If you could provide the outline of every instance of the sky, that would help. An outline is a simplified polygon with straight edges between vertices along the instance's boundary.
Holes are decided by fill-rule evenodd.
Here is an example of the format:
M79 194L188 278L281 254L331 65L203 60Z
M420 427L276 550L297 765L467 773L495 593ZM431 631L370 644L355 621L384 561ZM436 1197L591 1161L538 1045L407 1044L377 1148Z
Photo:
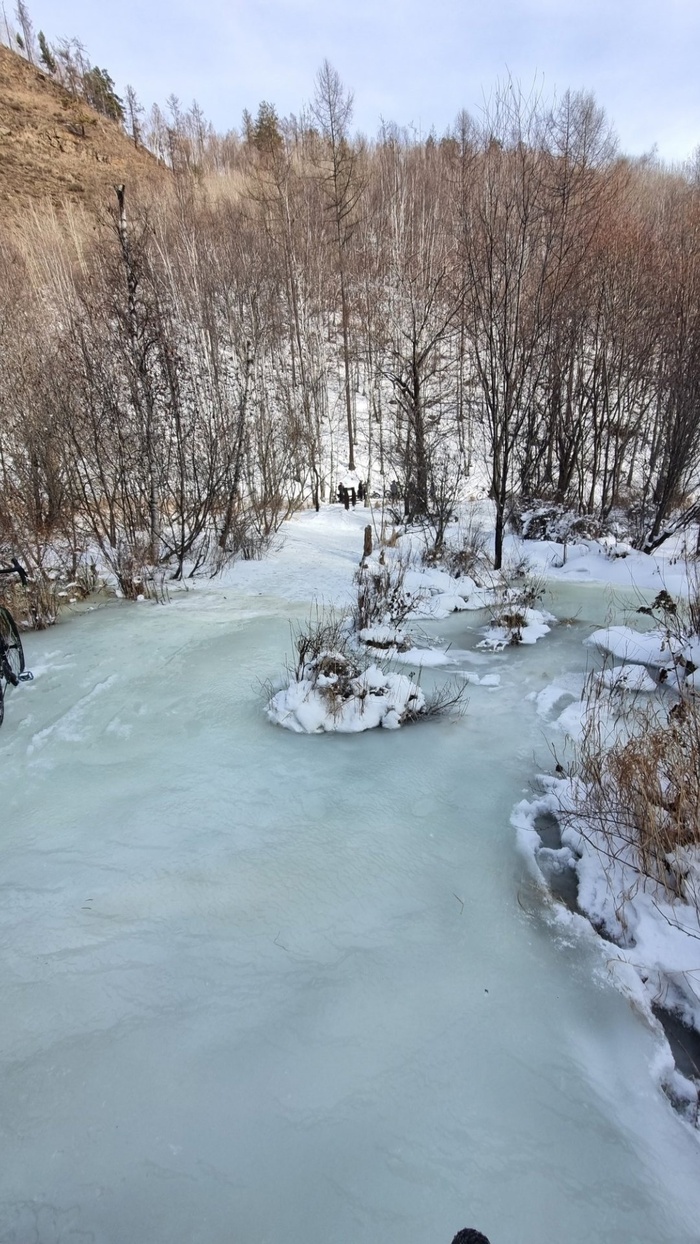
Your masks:
M700 143L700 0L351 0L124 0L110 6L102 0L26 0L33 20L51 41L60 36L79 36L93 61L110 72L120 93L129 82L145 104L163 103L172 92L187 106L195 98L218 130L239 127L244 107L254 114L261 99L273 103L281 116L300 112L312 97L315 74L326 57L355 95L354 127L372 137L383 120L414 128L418 134L444 133L462 107L476 114L497 85L510 75L527 89L534 86L548 96L570 89L591 91L614 125L623 151L633 156L655 151L665 161L685 160ZM9 14L15 0L3 0Z

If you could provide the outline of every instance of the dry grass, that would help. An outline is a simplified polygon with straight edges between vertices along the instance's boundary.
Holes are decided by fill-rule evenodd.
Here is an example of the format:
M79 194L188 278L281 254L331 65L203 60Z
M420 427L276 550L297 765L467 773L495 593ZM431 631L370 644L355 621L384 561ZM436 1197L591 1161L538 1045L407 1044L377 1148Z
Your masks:
M37 571L24 587L20 582L4 577L0 578L0 604L9 609L20 628L40 630L53 625L57 618L60 604L59 591L60 586L59 581Z
M112 200L114 183L166 182L171 175L149 152L134 147L119 126L74 97L48 75L5 46L0 47L0 220L19 223L30 204L48 201L61 208L66 203L84 203L90 206Z
M579 748L574 813L580 830L582 820L596 836L597 842L612 861L621 857L639 876L661 886L670 899L695 904L698 896L688 892L685 848L700 849L700 707L693 696L670 698L663 702L617 701L617 717L610 719L611 700L593 678L589 684L585 730Z
M455 678L447 681L426 695L426 703L421 715L425 718L443 717L448 716L454 719L462 718L466 713L469 704L468 695L468 684L459 678Z
M441 565L455 578L465 575L471 578L480 586L483 574L493 565L487 551L490 536L479 524L472 514L460 522L456 539L447 540L436 559L427 554L426 559L430 565L436 561Z
M295 679L300 680L306 676L309 668L318 669L319 660L326 659L331 655L337 655L347 665L352 664L354 671L352 678L359 672L359 667L349 660L347 620L345 616L317 607L314 613L306 623L297 625L292 628L292 637L296 658L292 673Z

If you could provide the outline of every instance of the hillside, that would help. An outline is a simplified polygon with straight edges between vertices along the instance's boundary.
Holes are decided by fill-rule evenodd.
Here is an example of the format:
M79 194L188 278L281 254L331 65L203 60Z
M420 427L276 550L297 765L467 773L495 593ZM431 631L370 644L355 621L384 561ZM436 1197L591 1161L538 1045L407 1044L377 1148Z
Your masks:
M5 46L0 45L0 219L14 219L32 203L49 200L57 207L69 202L96 206L108 196L114 183L154 181L167 178L169 174L150 153L133 145L116 123L111 121L71 94L47 75Z

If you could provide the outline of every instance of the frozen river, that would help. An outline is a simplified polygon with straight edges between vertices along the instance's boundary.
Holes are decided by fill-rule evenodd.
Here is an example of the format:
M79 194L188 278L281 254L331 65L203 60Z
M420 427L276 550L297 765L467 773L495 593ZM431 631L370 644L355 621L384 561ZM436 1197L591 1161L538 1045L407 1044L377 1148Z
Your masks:
M580 618L531 649L482 658L484 670L500 672L500 687L473 687L464 719L354 736L297 737L265 722L261 681L278 672L289 649L288 606L283 600L198 591L163 608L111 605L26 639L36 683L8 694L2 733L1 887L0 1243L24 1244L449 1244L457 1228L475 1224L497 1244L697 1243L700 1217L700 1147L654 1084L655 1038L608 980L594 939L554 934L516 852L509 814L547 757L546 728L527 695L586 665L581 640L606 612L602 592L574 588L554 609ZM477 641L473 614L431 627L466 649Z

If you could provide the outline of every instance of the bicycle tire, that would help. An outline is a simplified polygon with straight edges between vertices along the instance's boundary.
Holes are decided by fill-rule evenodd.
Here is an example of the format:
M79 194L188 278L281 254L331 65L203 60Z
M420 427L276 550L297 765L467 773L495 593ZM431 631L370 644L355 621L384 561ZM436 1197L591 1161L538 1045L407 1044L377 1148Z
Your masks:
M0 680L0 725L1 727L4 717L4 690L2 680Z
M25 661L22 643L14 620L10 612L5 607L0 607L0 652L2 656L3 674L12 685L17 685L20 674L25 670Z

